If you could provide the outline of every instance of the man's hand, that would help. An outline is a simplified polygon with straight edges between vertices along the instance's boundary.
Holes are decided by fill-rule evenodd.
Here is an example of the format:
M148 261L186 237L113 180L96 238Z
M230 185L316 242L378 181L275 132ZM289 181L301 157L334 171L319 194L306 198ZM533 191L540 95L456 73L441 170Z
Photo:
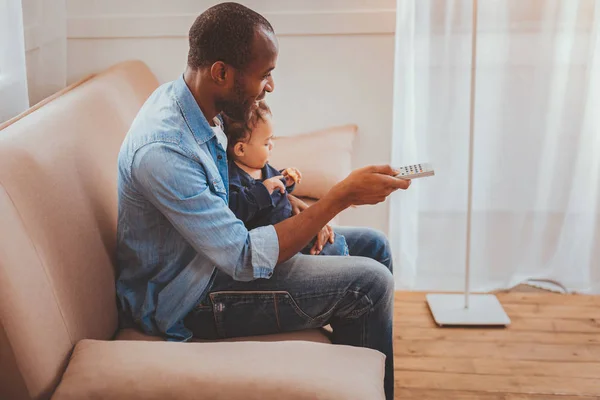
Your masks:
M262 182L263 184L271 194L278 189L282 194L286 192L285 186L281 180L282 176L277 176L265 180Z
M298 169L294 168L286 168L282 173L282 174L286 181L286 186L291 186L296 183L298 183L299 184L302 178L302 175Z
M342 202L345 208L353 205L374 204L382 202L393 192L399 189L407 189L412 181L395 178L399 171L394 170L390 165L383 165L381 166L369 166L354 171L345 179L334 186L331 190L329 194L335 196L338 201Z
M290 258L297 253L319 233L324 225L339 213L351 205L375 204L385 200L388 195L399 189L407 189L410 185L410 181L393 177L399 173L389 166L370 166L352 172L347 178L337 184L323 197L313 205L301 213L274 225L279 241L279 253L278 262L280 263Z
M330 225L325 225L317 235L316 240L310 252L311 255L319 255L322 250L324 246L328 241L333 244L335 238L335 234L333 230Z
M301 212L305 210L310 206L298 198L290 194L288 194L288 200L289 200L292 207L292 215L297 215Z

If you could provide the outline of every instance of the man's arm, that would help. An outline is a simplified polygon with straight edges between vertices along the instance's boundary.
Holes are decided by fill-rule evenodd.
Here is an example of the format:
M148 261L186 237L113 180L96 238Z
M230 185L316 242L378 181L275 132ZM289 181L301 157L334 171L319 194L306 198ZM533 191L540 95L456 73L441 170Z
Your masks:
M136 186L161 213L172 223L175 228L201 255L235 279L244 281L260 278L269 278L276 264L290 258L308 244L321 228L339 212L351 205L374 204L381 202L392 192L400 188L406 189L411 182L389 176L397 173L388 166L377 167L373 166L354 171L346 179L334 186L327 195L305 211L274 226L261 227L248 231L240 220L236 218L223 199L210 190L207 179L197 162L181 152L176 145L168 143L154 143L142 147L135 155L132 167L132 178Z
M132 177L135 186L170 222L174 227L202 257L237 280L244 281L270 277L278 259L279 244L276 232L272 226L263 227L248 231L243 224L233 213L222 198L212 192L204 172L197 162L181 152L176 145L168 143L154 143L142 147L135 155L132 167Z
M393 192L399 189L407 189L410 185L410 181L403 180L393 177L398 173L389 166L369 166L352 172L347 178L337 184L320 200L304 211L290 218L275 225L279 241L279 255L278 262L282 262L288 259L303 248L333 217L351 205L376 204L383 201Z
M327 242L334 243L335 237L335 233L332 227L327 223L321 230L317 235L313 246L311 250L310 254L319 254L323 247ZM305 210L310 206L300 199L292 195L288 195L288 199L292 206L292 215L296 215Z
M331 196L326 196L301 213L283 221L274 226L278 236L280 249L278 263L285 261L304 248L317 233L336 215L347 207L340 201L336 201L335 197Z

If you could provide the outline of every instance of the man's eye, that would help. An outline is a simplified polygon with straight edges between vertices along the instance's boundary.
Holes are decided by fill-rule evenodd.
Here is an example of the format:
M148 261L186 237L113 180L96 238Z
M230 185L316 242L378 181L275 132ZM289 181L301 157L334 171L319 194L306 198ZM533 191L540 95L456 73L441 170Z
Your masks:
M263 78L265 79L268 79L271 75L271 73L266 74Z

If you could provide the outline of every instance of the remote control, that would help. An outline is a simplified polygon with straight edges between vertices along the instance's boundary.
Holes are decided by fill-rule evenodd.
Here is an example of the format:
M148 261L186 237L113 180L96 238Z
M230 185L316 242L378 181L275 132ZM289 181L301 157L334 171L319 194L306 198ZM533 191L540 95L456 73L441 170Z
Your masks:
M414 179L423 177L432 176L435 174L432 165L429 163L425 163L421 164L418 164L406 166L399 168L400 173L395 176L396 178L407 179Z

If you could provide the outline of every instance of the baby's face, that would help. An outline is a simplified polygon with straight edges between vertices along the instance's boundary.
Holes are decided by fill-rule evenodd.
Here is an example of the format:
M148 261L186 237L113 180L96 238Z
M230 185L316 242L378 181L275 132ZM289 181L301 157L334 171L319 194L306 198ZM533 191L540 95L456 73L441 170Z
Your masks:
M252 168L260 169L264 167L268 161L272 150L274 146L272 138L273 138L273 128L271 116L265 114L265 120L257 123L253 130L249 141L246 145L242 162L246 165Z

